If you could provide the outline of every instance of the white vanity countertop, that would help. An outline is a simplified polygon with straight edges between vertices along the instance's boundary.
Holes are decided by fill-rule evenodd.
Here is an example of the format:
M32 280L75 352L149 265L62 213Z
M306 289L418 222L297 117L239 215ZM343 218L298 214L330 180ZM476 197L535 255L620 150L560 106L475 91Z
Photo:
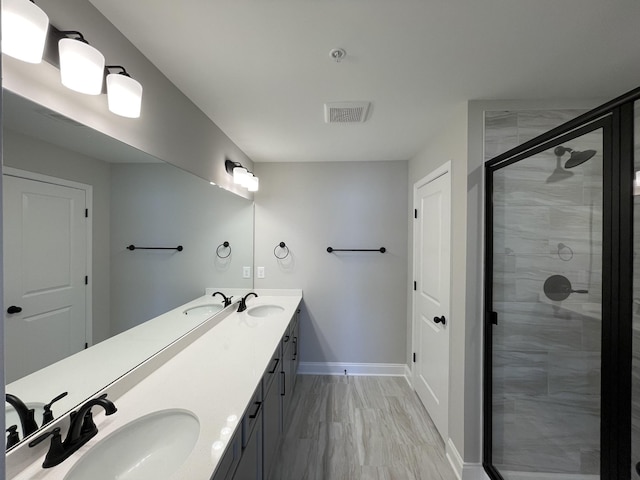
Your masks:
M171 479L198 478L210 478L217 466L222 451L212 449L215 442L222 440L221 433L231 415L235 415L239 422L267 366L302 298L301 290L257 290L258 298L251 297L247 302L248 309L260 304L276 304L284 307L284 311L264 318L252 317L245 312L228 314L212 328L198 328L188 335L200 335L181 351L143 378L135 380L136 384L119 396L110 394L119 412L106 418L99 407L93 410L99 433L77 452L60 465L46 470L41 468L42 457L38 459L15 476L15 480L38 479L62 479L85 452L108 435L131 421L153 412L168 409L179 409L191 411L198 417L200 424L200 435L192 452L180 469L172 475ZM136 370L116 382L132 382Z

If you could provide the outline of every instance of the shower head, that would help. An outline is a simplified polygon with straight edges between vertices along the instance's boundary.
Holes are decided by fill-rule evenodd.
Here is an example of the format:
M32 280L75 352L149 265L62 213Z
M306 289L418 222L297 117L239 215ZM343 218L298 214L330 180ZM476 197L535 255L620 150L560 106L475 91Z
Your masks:
M561 166L561 160L560 156L557 156L557 160L556 167L550 176L546 179L546 183L554 183L568 178L574 175L574 173L566 170Z
M555 155L559 158L569 151L570 157L565 164L564 168L573 168L587 161L593 157L597 152L594 150L577 151L570 148L569 147L557 146L554 150Z

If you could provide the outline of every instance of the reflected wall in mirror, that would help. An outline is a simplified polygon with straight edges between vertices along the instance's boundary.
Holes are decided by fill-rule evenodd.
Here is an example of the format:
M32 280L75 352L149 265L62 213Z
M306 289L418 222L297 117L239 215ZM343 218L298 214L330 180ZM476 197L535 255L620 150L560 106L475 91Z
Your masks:
M30 405L41 407L66 390L70 393L54 405L56 417L71 409L175 339L153 335L145 338L144 347L135 352L116 352L109 358L109 338L203 295L206 287L251 289L253 280L242 278L243 266L253 266L253 203L70 120L4 90L3 149L3 223L5 234L4 258L20 259L4 263L5 305L23 308L21 312L5 315L5 364L7 392L14 394ZM85 348L85 343L92 349L103 348L107 365L94 372L67 372L65 381L45 375L40 368ZM29 301L41 292L70 289L60 287L78 283L85 302L79 308L83 313L73 321L64 303L36 315ZM56 266L69 264L66 256L75 255L79 258L77 271L56 273ZM127 249L132 244L141 247L183 247L182 251ZM45 209L24 219L26 206L33 208L39 202ZM24 195L33 183L46 189L35 196ZM72 190L71 196L82 190L82 197L69 200L57 187ZM88 210L88 229L82 226L84 219L74 220L73 215L84 217L85 203ZM34 240L25 241L27 226ZM7 427L17 423L15 419L7 419ZM17 200L8 201L7 195L16 195ZM12 327L29 324L28 330ZM218 247L229 241L229 247Z

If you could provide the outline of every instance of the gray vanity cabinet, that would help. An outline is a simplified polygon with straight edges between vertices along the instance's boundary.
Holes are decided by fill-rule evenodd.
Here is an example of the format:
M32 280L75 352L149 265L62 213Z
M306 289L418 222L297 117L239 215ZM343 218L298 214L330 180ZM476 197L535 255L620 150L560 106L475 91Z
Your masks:
M292 397L292 359L293 351L292 330L293 321L287 329L282 341L282 351L283 349L282 366L280 379L281 411L281 417L282 421L280 427L281 433L286 429L288 416Z
M248 435L245 446L233 480L263 480L262 468L263 466L263 432L262 417L263 413L260 407L255 417L255 426Z
M282 351L280 344L275 353L265 374L263 382L264 393L263 412L263 449L264 455L263 464L264 480L268 479L273 463L275 462L281 437L281 428L280 391L278 378L280 378Z

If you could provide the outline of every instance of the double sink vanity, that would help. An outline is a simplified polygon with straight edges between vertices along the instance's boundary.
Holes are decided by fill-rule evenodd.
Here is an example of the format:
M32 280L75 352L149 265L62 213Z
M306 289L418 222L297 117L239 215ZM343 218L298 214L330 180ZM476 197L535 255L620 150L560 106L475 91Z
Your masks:
M16 480L155 479L266 480L272 468L289 414L298 363L299 309L302 298L302 290L255 290L256 295L236 296L231 304L225 307L222 295L212 297L213 289L208 289L205 295L112 339L110 349L90 349L66 359L65 372L75 360L82 374L91 375L92 368L100 368L100 362L92 364L87 355L99 356L102 363L116 362L147 335L173 328L177 322L192 322L193 326L176 340L100 390L89 399L97 432L65 460L49 468L43 468L44 457L55 456L51 432L59 432L58 439L65 439L70 423L81 424L67 412L9 451L6 456L7 478ZM46 435L34 446L34 440ZM81 437L86 430L83 421ZM58 388L65 388L61 379Z

